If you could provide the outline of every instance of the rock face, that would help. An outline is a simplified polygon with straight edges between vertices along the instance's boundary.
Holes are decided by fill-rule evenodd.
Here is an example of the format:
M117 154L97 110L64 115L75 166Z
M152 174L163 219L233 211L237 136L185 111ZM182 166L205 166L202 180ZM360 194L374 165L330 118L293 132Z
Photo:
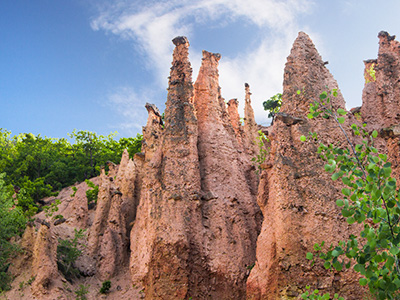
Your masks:
M233 129L226 117L225 105L221 105L219 98L218 72L217 68L220 55L203 51L203 59L195 85L194 103L197 111L199 138L198 144L202 194L203 194L202 209L202 221L204 234L201 238L209 270L209 284L216 289L208 294L203 291L200 295L217 299L233 298L240 299L245 296L245 282L246 268L254 262L255 256L255 244L260 224L259 210L256 204L255 195L251 193L251 186L248 182L244 171L246 167L244 158L239 151L239 145Z
M145 148L145 156L144 169L147 175L143 178L142 191L137 216L131 235L131 272L134 279L143 279L145 284L146 298L151 299L161 299L165 297L172 299L183 298L188 294L189 286L189 278L192 267L189 262L193 236L199 230L192 227L199 223L195 213L200 205L200 182L197 146L197 122L192 104L193 88L191 77L191 67L188 58L188 50L189 44L186 38L179 37L172 40L176 46L174 51L165 114L165 128L160 136L149 139L160 139L154 153L148 155ZM160 123L149 121L145 131L145 140L148 145L147 133L160 131ZM153 112L149 116L149 120L154 119Z
M250 87L248 83L245 83L245 104L244 125L244 129L245 141L246 147L251 155L253 156L258 155L259 151L255 142L257 138L258 134L257 133L257 125L255 121L254 113L253 109L251 105L251 97Z
M306 252L310 251L315 243L325 241L330 244L347 237L350 231L335 204L336 197L340 197L340 186L332 181L329 174L324 171L323 164L316 154L316 145L311 142L301 143L300 135L308 135L308 131L317 132L321 142L329 143L342 137L333 120L324 121L316 119L309 121L306 118L310 100L319 96L326 86L330 89L337 88L337 84L327 69L309 37L303 33L299 33L285 67L283 89L283 104L271 130L271 150L269 163L271 167L262 172L257 201L264 215L262 230L257 243L257 261L247 282L247 299L289 299L300 296L306 285L314 283L319 290L332 292L340 291L351 299L361 299L360 295L352 290L358 278L352 274L338 274L328 273L320 264L312 267L306 259ZM334 101L334 106L344 108L344 101L339 90L339 95ZM297 95L298 89L302 90L301 96Z
M173 40L176 47L174 51L165 114L165 128L161 126L159 114L154 107L148 107L149 115L147 125L144 129L144 158L143 167L144 173L137 215L131 234L131 258L130 265L133 281L144 280L146 299L184 299L190 297L228 299L244 299L245 293L246 267L255 262L255 244L260 223L260 216L255 197L248 184L243 169L243 160L248 161L238 150L239 144L220 93L217 68L220 55L203 51L203 61L194 90L192 82L192 72L188 56L189 43L185 37L178 37Z
M89 242L89 252L95 258L98 263L98 274L102 280L107 280L114 276L119 266L128 263L128 255L130 224L134 219L137 205L135 195L135 182L137 173L135 167L135 163L130 159L126 149L122 154L121 162L117 170L113 165L109 165L109 172L106 176L104 168L100 176L101 181L97 203L97 207L93 224L90 229Z
M400 43L395 40L395 36L391 36L386 32L382 31L378 34L379 42L378 60L365 60L365 71L364 73L366 81L363 93L363 105L361 111L362 120L367 123L369 129L378 129L392 126L400 123L400 84L399 80L400 74Z
M57 261L57 243L54 237L51 236L51 232L49 227L45 225L41 225L36 238L33 251L32 276L36 276L32 288L32 294L36 296L46 295L50 286L58 276Z

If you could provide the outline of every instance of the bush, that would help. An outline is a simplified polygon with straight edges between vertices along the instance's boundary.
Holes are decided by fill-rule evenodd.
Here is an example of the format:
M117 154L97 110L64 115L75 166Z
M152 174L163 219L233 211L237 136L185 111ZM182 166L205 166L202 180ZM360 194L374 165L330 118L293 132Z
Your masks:
M107 280L106 282L105 280L102 284L102 288L101 286L100 291L101 294L105 294L108 293L111 287L111 281Z
M75 229L74 232L74 239L59 239L59 243L57 247L57 261L58 269L60 270L67 280L71 280L79 275L79 270L75 268L74 264L78 258L82 255L82 249L81 251L82 246L79 240L85 237L84 230L80 229L79 231Z
M88 288L89 287L82 284L80 284L79 287L80 288L76 290L75 293L77 295L76 299L79 300L85 300L87 299L86 295L89 293Z
M98 194L99 190L99 186L97 186L91 181L87 179L85 181L87 184L91 189L87 190L86 192L87 202L89 206L92 203L97 204Z
M26 224L26 219L21 208L15 207L12 195L14 190L10 187L5 185L3 178L4 178L4 174L0 174L0 292L9 289L9 284L12 279L8 272L9 265L11 264L10 259L17 253L18 247L9 240L14 236L22 234Z
M279 111L281 107L282 103L282 94L280 93L278 93L266 101L263 102L263 104L264 110L269 111L268 118L272 118L271 125L272 125L276 115Z

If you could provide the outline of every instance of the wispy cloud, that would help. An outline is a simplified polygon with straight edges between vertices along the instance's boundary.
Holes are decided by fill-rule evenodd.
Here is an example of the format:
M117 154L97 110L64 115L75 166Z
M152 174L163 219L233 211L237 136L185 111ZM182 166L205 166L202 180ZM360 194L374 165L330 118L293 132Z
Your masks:
M262 102L277 92L281 92L284 64L298 29L297 18L311 9L313 3L309 0L290 0L286 1L272 0L251 0L247 1L237 0L180 0L137 2L118 0L100 10L99 15L92 21L91 25L94 30L104 30L134 41L136 49L146 58L148 70L155 70L155 78L161 86L165 86L165 79L168 75L173 47L171 39L178 35L195 36L197 29L206 27L210 25L227 26L239 20L259 29L257 35L249 31L249 35L254 34L255 47L247 51L225 59L223 51L220 65L220 83L223 95L227 99L235 97L243 99L244 90L243 86L244 82L248 82L252 88L254 105L257 119L260 123L265 123L265 114L262 110ZM191 56L195 77L199 66L201 53L192 51Z
M141 132L142 126L146 123L147 117L147 113L144 107L145 103L150 101L152 92L150 91L142 92L138 93L130 87L119 87L107 96L107 101L106 105L112 110L116 112L119 116L115 124L110 124L111 127L118 128L119 133L123 136L134 136L137 132Z

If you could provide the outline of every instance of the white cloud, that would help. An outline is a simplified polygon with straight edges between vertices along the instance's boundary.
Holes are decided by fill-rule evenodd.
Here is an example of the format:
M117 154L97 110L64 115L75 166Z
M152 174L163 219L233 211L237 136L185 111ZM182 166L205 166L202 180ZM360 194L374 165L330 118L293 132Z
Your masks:
M128 87L120 87L108 95L106 104L110 109L114 111L120 116L118 124L112 124L111 127L117 127L122 136L134 136L137 132L141 132L142 126L146 124L147 116L147 112L145 108L145 104L150 101L152 92L148 91L139 93L135 92L132 88Z
M226 99L235 98L243 99L244 91L244 82L249 82L253 96L253 106L256 112L256 118L260 123L265 123L265 113L262 109L262 102L274 94L282 91L282 83L284 63L297 33L297 17L311 9L312 5L311 0L250 0L246 1L238 0L181 0L137 2L125 1L113 1L110 7L101 10L99 16L93 20L91 25L94 30L103 30L134 41L137 48L146 59L148 69L156 71L156 82L163 88L169 72L173 47L171 40L177 35L196 36L198 28L206 27L217 22L221 26L228 26L232 22L241 21L254 26L260 30L257 34L250 32L258 41L253 42L256 47L244 53L238 53L235 57L225 58L223 51L220 63L220 83L223 95ZM192 51L190 55L195 78L201 61L201 53Z

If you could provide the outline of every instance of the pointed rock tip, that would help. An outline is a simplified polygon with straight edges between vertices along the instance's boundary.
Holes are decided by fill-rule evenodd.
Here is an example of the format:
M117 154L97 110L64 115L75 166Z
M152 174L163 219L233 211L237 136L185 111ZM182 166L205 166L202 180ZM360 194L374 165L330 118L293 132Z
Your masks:
M234 99L230 99L227 104L228 104L228 106L232 105L233 104L237 104L235 105L239 104L239 100L238 102L237 98L232 98Z
M147 110L149 114L151 110L152 111L153 111L154 114L161 117L160 111L159 110L156 106L155 104L146 103L145 106L145 107Z
M391 41L395 39L396 37L395 35L391 36L388 32L384 31L380 31L378 34L378 38L385 38L388 40L386 41Z
M202 51L203 59L206 59L208 57L213 57L211 56L215 57L216 60L219 61L221 57L221 54L219 53L215 53L209 52L205 50Z
M312 44L312 41L309 35L302 31L301 30L298 34L298 35L295 41L302 40L306 39L307 40L311 42Z
M189 45L189 42L187 38L188 37L182 36L177 36L179 37L175 37L172 41L173 42L175 46L179 46L179 45L188 43Z
M298 37L309 37L309 35L302 31L301 30L298 34Z

